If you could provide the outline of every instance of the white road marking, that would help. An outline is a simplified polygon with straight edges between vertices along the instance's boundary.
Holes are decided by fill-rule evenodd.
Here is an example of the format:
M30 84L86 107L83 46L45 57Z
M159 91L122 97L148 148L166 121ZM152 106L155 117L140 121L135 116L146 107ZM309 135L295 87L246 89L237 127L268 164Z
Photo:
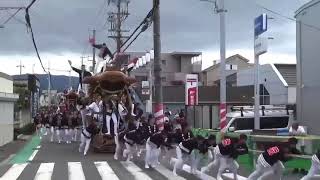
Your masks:
M0 178L3 180L16 180L20 175L28 164L29 163L25 163L21 164L15 164Z
M28 160L31 161L32 161L38 152L41 147L42 146L37 146L37 150L34 150L32 154L31 155Z
M134 164L135 163L129 162L121 162L122 165L134 176L135 180L152 180L152 178L151 178L142 171L143 170Z
M52 175L54 167L54 163L41 163L41 164L34 179L35 180L51 180Z
M119 180L118 176L117 176L109 165L106 161L101 161L103 162L94 162L95 165L102 179L103 180Z
M80 162L68 162L68 174L69 180L85 180L85 176L83 171L82 166Z
M206 174L202 174L201 171L197 170L196 175L199 179L211 180L215 180L217 179ZM184 163L182 170L188 173L190 173L191 169L191 167L189 165L185 164ZM175 158L171 158L174 160L172 161L177 161L177 159Z
M223 173L222 176L226 178L233 179L233 174L231 173ZM248 178L238 175L237 174L238 180L245 180Z
M184 178L179 176L175 176L172 171L171 171L165 167L161 165L159 165L155 168L153 169L157 171L162 175L164 176L169 180L187 180Z

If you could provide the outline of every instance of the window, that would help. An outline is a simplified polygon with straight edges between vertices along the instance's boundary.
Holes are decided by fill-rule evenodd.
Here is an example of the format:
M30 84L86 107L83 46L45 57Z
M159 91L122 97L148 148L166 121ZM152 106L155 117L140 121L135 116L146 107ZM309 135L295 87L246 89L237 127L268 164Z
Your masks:
M288 127L289 117L287 116L284 116L280 117L261 117L260 120L261 120L260 125L261 129L271 129L280 128L284 128Z
M236 119L235 119L231 126L231 127L235 127L235 130L247 130L254 129L254 118L238 118Z
M162 65L166 65L166 60L162 60Z

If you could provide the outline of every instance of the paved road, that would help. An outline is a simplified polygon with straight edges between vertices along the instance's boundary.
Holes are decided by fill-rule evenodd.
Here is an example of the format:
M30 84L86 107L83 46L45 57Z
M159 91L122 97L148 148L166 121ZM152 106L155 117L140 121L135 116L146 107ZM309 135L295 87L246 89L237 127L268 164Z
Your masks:
M8 164L0 166L0 180L13 180L17 179L22 180L29 180L33 179L40 180L85 180L83 179L92 180L135 180L133 179L142 180L163 180L167 179L174 180L196 180L200 178L190 174L183 170L178 172L179 177L175 177L172 173L172 168L169 164L169 160L165 158L161 160L161 165L154 169L144 169L144 164L143 157L137 158L137 157L130 163L128 163L123 160L117 161L113 160L113 154L99 154L91 152L85 157L82 154L78 153L78 143L74 142L71 144L63 144L51 143L44 137L38 147L34 149L34 151L29 159L30 161L20 164ZM300 179L296 177L286 177L285 180L289 180ZM174 152L172 151L167 154L170 157L174 156ZM210 179L214 180L215 173L211 173ZM189 168L185 164L184 169Z

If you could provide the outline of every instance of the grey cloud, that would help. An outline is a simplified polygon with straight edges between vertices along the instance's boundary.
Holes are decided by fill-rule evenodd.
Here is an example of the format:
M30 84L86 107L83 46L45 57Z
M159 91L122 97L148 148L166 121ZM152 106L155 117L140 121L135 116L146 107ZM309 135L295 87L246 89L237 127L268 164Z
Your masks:
M40 52L58 53L62 51L69 51L75 53L82 53L88 45L88 29L94 27L98 29L97 36L97 41L106 41L112 48L116 47L114 41L106 38L108 34L106 30L100 31L107 17L106 12L102 12L99 17L96 16L105 0L37 0L30 14L36 38ZM219 19L218 15L214 14L212 5L198 0L161 0L161 25L162 47L163 51L185 50L187 51L207 49L212 47L216 47L219 43ZM299 0L226 0L226 8L228 12L226 16L227 28L227 48L252 48L253 18L265 11L254 4L256 2L288 16L293 17L294 11L306 1ZM27 34L26 27L12 20L5 29L0 29L1 40L7 43L0 43L0 54L27 54L34 53L33 47L31 43L30 34ZM292 42L292 33L288 35L288 31L295 31L294 26L288 26L292 29L281 29L282 26L292 23L288 20L272 15L277 18L271 23L270 34L278 37L272 42L278 45L281 50L286 51L286 46ZM130 4L130 15L124 27L132 31L135 26L139 23L150 9L152 5L151 0L132 0ZM135 51L139 51L151 48L153 42L152 37L152 26L132 46L129 50ZM25 14L22 13L16 18L23 19ZM110 9L109 6L104 9Z

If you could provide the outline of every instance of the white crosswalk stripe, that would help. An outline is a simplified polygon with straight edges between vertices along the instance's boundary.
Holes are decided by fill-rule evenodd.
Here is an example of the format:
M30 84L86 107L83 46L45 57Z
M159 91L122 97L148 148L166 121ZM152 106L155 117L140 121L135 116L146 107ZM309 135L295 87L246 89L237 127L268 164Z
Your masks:
M85 176L83 171L82 166L80 162L68 162L68 174L69 180L85 180Z
M54 167L54 163L41 163L41 164L34 179L35 180L51 180L52 175Z
M112 169L106 161L102 162L94 162L95 165L100 175L102 180L119 180L119 179Z
M1 178L1 180L16 180L20 175L28 164L29 163L25 163L21 164L14 164Z
M135 180L152 180L152 178L151 178L142 171L142 169L137 166L132 162L121 162L122 165L134 176Z
M116 169L116 172L113 170L112 163L105 161L98 161L96 162L92 162L97 170L97 174L85 174L82 168L86 168L88 166L83 166L82 162L67 162L67 168L64 168L67 172L69 180L86 180L86 175L88 180L91 176L95 176L95 179L100 176L102 180L118 180L123 179L122 172L120 168L120 175L118 169ZM35 173L30 173L28 169L27 166L35 163L13 164L4 174L0 179L1 180L17 180L22 173L24 178L26 175L23 171L25 170L32 176L31 174L35 174L35 177L28 177L28 179L41 180L49 180L57 178L54 174L54 168L58 167L62 164L57 165L57 164L52 162L50 163L40 163L39 167L36 171L34 168ZM162 175L164 179L173 180L184 180L189 179L179 176L174 176L171 169L167 167L160 164L155 168L146 170L141 168L133 162L122 161L120 167L127 173L131 174L135 180L152 180L153 178L151 175L146 173L146 171L150 172L155 171ZM190 170L190 166L184 164L183 169L184 171L189 172ZM206 175L206 179L216 180L214 178ZM199 172L198 173L197 177L201 179L201 178ZM63 172L58 172L58 174L63 174ZM119 168L118 164L115 168Z
M155 169L157 171L169 180L185 180L185 178L179 176L175 176L172 171L171 171L162 165L158 165Z

